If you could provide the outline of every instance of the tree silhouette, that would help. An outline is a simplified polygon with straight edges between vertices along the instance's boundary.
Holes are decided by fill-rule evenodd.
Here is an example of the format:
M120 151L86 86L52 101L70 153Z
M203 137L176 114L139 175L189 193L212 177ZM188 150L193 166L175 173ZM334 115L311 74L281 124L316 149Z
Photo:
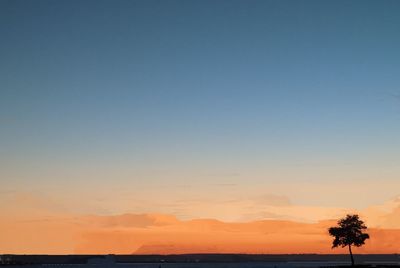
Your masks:
M345 218L339 219L337 227L330 227L328 231L330 235L334 237L332 248L339 247L339 246L344 247L348 246L349 251L351 259L352 266L354 266L354 260L351 247L353 245L359 247L364 244L366 239L369 239L369 235L362 232L368 228L361 219L360 221L358 214L352 215L348 214Z

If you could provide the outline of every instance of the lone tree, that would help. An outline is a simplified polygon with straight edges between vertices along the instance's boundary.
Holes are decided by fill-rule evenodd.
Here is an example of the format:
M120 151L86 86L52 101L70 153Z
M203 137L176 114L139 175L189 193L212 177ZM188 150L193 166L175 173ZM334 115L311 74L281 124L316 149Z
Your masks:
M329 234L334 237L332 248L339 247L339 246L344 247L348 246L349 251L351 259L351 263L354 267L354 260L351 247L353 245L359 247L364 244L366 239L369 239L369 235L362 232L368 228L361 219L360 221L358 214L352 215L348 215L344 218L340 219L338 222L338 226L329 228Z

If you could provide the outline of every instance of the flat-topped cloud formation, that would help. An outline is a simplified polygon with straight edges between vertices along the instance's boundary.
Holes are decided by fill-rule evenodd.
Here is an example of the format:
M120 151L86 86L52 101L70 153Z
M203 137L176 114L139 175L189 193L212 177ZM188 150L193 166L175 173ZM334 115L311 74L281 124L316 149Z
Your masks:
M130 213L111 215L80 214L62 210L63 206L50 200L20 193L9 199L8 203L13 202L13 207L2 206L3 213L0 217L0 229L4 231L0 237L0 253L35 254L105 254L109 253L122 254L168 254L191 253L343 253L341 249L331 250L331 239L327 232L328 227L335 225L338 218L353 212L358 213L368 226L371 238L364 247L354 250L358 253L400 253L400 198L395 198L381 205L372 206L360 211L338 208L309 207L290 204L280 197L275 198L279 205L266 207L265 211L260 211L257 217L265 219L259 220L227 221L203 218L183 220L171 214L153 213Z
M144 227L139 227L126 228L124 224L118 221L112 227L104 228L104 222L115 221L116 217L92 217L90 221L100 225L96 228L83 233L81 242L75 249L77 253L102 253L116 250L120 253L153 254L213 253L303 253L343 253L343 250L331 250L331 239L327 233L327 228L335 224L334 220L323 221L316 223L304 223L285 221L270 220L241 223L230 223L209 219L200 219L185 221L178 220L165 215L142 215L143 219L152 219L154 224ZM367 243L365 247L355 251L361 253L389 253L400 252L400 229L390 229L370 228L369 232L372 238ZM120 219L129 217L129 215L122 215Z
M85 254L170 254L193 253L343 253L343 250L331 250L331 239L328 235L327 228L335 224L336 220L327 220L314 223L305 223L281 220L267 220L247 222L226 222L210 219L180 220L171 215L159 214L122 214L124 215L106 216L89 215L83 216L71 215L47 217L33 220L17 220L1 218L0 228L6 232L0 237L0 249L1 253L37 254L41 253L52 254L66 254L70 253ZM363 248L356 249L356 253L400 253L400 228L386 228L370 227L369 231L371 238ZM392 213L387 216L392 219Z

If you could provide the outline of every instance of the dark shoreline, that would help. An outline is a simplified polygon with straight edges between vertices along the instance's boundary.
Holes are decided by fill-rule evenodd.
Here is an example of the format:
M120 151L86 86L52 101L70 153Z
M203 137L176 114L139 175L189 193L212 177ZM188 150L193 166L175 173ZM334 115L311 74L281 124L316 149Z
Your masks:
M346 254L190 254L156 255L133 255L111 255L116 263L238 263L261 262L349 262L349 256ZM8 259L10 263L21 264L86 264L89 259L98 258L103 258L108 255L30 255L8 254L1 255L3 260ZM400 263L400 254L355 254L355 258L358 263Z

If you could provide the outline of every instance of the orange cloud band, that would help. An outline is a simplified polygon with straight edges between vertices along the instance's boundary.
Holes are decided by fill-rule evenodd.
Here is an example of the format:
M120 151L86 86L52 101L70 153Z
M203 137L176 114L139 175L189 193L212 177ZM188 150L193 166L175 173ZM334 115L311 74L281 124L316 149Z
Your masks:
M182 221L168 215L146 214L140 215L127 214L118 216L92 216L44 219L36 221L1 221L0 226L1 230L7 230L7 234L0 236L0 252L5 253L24 253L69 254L73 253L86 254L170 254L193 253L304 253L344 253L347 249L331 249L331 239L327 233L327 228L335 224L335 221L323 221L316 223L305 223L271 220L242 223L230 223L207 219ZM400 229L387 229L369 228L371 238L363 248L355 249L356 253L400 253Z

